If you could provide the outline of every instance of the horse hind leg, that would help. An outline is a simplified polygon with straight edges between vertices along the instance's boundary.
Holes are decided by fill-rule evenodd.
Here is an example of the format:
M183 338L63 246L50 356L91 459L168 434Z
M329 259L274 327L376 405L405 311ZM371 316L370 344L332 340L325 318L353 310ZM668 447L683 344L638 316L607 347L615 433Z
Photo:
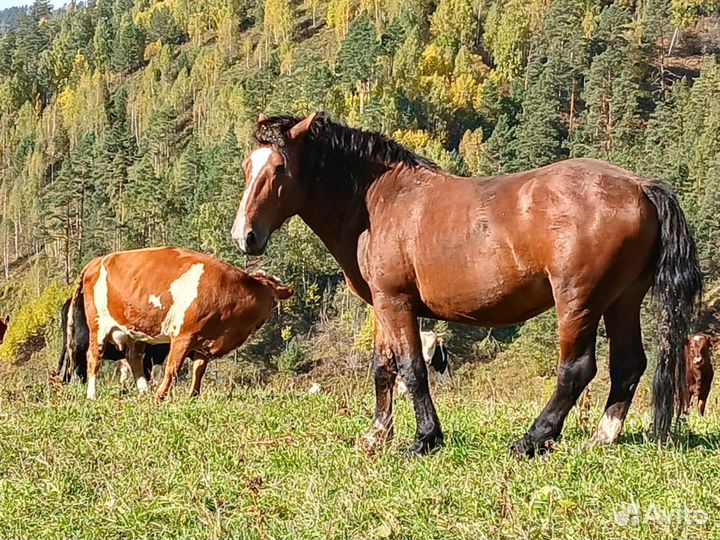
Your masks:
M537 453L543 453L551 449L559 438L567 415L597 371L595 353L597 329L600 317L588 308L572 307L565 303L557 303L560 344L560 360L557 371L557 385L554 393L542 412L525 435L511 446L511 451L516 454L532 457Z
M590 440L591 444L612 444L618 441L627 414L640 379L646 368L647 361L642 342L640 322L640 309L643 298L648 288L643 286L625 293L606 309L604 316L610 351L609 367L610 371L611 387L602 419L595 433Z

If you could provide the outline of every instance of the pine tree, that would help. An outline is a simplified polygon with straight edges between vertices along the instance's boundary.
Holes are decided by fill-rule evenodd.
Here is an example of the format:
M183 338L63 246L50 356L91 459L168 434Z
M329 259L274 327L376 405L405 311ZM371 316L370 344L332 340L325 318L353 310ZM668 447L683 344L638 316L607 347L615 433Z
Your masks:
M479 172L484 175L495 175L512 171L516 163L515 148L515 128L511 126L509 117L505 114L501 114L491 136L485 145L479 168Z
M562 143L563 133L560 123L559 104L556 94L545 77L541 77L526 93L522 103L522 110L515 132L515 160L514 169L519 170L539 167L553 162L563 157Z
M142 63L143 55L145 44L145 36L142 30L135 24L130 16L126 14L122 18L119 23L116 35L112 46L111 65L114 70L122 74L130 73L137 69Z

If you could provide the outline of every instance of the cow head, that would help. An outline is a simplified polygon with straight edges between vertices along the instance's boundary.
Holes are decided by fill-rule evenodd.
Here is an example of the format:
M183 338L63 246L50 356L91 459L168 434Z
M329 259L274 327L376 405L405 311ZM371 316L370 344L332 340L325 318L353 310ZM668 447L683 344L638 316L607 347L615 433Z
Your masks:
M702 364L707 356L708 356L712 346L710 337L705 334L695 334L688 337L686 352L687 360L692 363L692 365L698 366Z
M275 276L259 271L251 274L252 277L264 285L272 290L274 298L279 301L285 300L289 298L294 294L294 290L292 288L282 285L280 279Z

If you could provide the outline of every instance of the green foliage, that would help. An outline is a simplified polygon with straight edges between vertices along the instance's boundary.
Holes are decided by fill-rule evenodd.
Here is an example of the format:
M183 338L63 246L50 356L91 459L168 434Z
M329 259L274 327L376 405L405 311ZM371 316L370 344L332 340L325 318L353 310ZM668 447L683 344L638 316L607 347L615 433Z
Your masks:
M375 329L376 321L374 311L370 306L367 306L365 310L365 318L354 340L353 349L361 353L368 355L372 353L374 345Z
M363 13L352 22L346 35L341 44L336 63L336 71L343 82L353 87L358 83L369 80L372 74L371 70L374 64L377 47L377 41L371 20L367 13Z
M37 0L0 37L0 256L7 277L42 254L47 268L39 286L57 278L69 282L88 259L100 253L153 244L177 244L218 255L236 264L248 264L228 234L244 188L242 162L251 147L252 128L258 112L302 115L321 108L345 124L383 132L454 173L491 175L524 170L573 155L603 158L648 177L668 179L678 193L697 236L703 268L710 280L718 279L718 156L720 152L720 68L710 54L701 63L685 58L694 42L715 46L700 17L716 8L703 0L584 0L449 0L412 2L404 0L261 1L245 0L189 1L111 0L72 4L54 13L47 1ZM340 268L316 236L296 218L275 234L261 265L294 285L299 292L286 309L283 323L297 335L309 335L328 325L355 342L354 332L367 332L365 307L344 300ZM459 355L492 357L496 348L483 331L465 333L454 328ZM677 80L665 56L676 27L681 27L670 65L688 63L687 78ZM274 353L279 345L272 324L260 336ZM491 352L476 350L481 341Z
M519 337L503 352L503 356L514 362L531 367L535 375L548 378L555 376L559 355L559 349L557 337L557 322L556 313L553 309L524 323L519 331Z
M0 346L0 361L14 361L23 346L28 340L41 334L49 323L56 321L62 305L72 293L74 286L63 286L56 282L51 282L41 295L20 308L13 316L3 342Z
M276 365L278 370L282 373L296 373L303 365L304 359L304 355L296 336L295 338L294 336L286 342L284 350L276 357Z

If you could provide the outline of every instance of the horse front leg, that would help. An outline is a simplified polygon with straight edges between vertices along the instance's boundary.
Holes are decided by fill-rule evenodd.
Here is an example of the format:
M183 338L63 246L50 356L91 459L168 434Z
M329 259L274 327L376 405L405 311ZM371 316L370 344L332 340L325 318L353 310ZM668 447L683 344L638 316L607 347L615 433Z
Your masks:
M360 440L361 446L367 451L374 451L376 447L392 439L394 434L393 411L393 389L397 374L397 363L392 349L383 337L381 324L376 317L374 349L372 363L376 397L376 404L373 422L369 430Z
M438 417L430 394L427 369L422 352L418 321L408 304L404 303L397 298L386 299L373 297L377 319L382 326L384 338L394 354L400 375L412 400L416 419L416 432L414 441L408 450L409 455L426 454L443 444L443 435ZM392 400L392 383L387 390Z

